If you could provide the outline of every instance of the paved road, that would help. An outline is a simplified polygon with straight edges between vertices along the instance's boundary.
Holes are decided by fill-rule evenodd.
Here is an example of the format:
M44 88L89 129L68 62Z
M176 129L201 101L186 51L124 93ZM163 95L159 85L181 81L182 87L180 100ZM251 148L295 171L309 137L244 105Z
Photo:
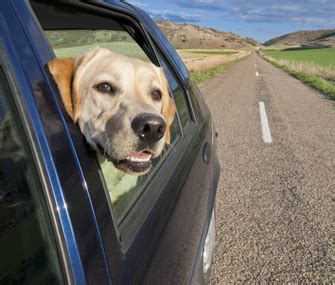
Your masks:
M219 135L219 155L222 171L217 198L217 241L213 267L212 284L287 282L301 283L318 282L335 282L334 272L335 170L335 102L330 100L274 67L254 53L244 62L234 67L225 73L202 85L201 89L213 113ZM262 134L259 105L259 101L264 102L272 143L265 143Z

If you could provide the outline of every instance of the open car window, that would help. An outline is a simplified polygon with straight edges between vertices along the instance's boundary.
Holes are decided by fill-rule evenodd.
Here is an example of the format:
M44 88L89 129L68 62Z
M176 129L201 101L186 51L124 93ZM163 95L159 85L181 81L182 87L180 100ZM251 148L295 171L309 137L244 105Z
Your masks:
M56 57L77 57L87 50L97 47L102 47L127 56L140 59L158 65L158 61L156 55L148 42L138 27L120 18L107 15L89 13L76 9L67 8L61 9L35 2L32 2L32 6L43 29L51 47ZM170 131L171 135L170 144L166 144L161 154L158 158L153 159L152 167L149 173L143 176L137 176L128 174L115 168L113 164L100 154L96 153L96 159L101 170L102 183L104 183L114 219L120 227L144 192L156 191L156 189L151 189L150 184L171 152L175 150L178 143L182 136L181 126L186 127L191 119L190 113L185 96L184 91L167 65L163 65L164 70L169 83L170 92L177 108L178 115L176 115L170 127Z

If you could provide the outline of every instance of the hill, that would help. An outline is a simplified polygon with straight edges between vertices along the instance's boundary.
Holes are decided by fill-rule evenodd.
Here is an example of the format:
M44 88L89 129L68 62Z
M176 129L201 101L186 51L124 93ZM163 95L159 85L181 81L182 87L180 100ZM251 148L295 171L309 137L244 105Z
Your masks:
M231 49L254 48L258 47L259 43L252 39L248 38L244 38L230 32L224 32L209 28L203 28L196 25L188 24L178 24L173 22L161 21L157 21L157 24L173 45L177 49Z
M284 46L288 47L292 46L305 47L335 47L335 29L330 30L320 30L300 31L287 34L272 39L264 43L265 46Z

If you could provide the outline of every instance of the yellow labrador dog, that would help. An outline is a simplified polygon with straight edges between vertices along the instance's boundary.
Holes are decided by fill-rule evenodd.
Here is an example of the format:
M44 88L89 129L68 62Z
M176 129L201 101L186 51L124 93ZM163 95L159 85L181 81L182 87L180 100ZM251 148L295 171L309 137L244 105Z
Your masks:
M175 112L175 106L169 95L168 84L162 69L153 64L112 52L107 49L98 48L87 52L77 58L56 59L48 63L48 67L57 84L66 110L74 122L78 122L80 128L88 143L96 150L100 152L119 169L127 173L138 175L146 174L150 169L152 165L151 159L160 155L166 143L170 142L170 134L169 127L173 120Z

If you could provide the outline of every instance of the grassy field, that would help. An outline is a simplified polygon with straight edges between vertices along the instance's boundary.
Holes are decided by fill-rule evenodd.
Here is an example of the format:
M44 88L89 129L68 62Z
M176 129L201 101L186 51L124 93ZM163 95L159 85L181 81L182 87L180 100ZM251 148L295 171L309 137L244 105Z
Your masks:
M335 100L335 48L330 48L327 49L292 50L262 51L260 54L266 59L276 66L284 70L291 75L317 90Z
M313 64L321 66L327 68L335 70L335 48L327 48L323 49L314 49L280 50L275 50L263 51L264 54L273 58L277 60L282 59L280 60L285 60L297 62L302 63Z
M235 60L231 61L225 63L212 68L196 71L191 71L191 74L196 83L200 83L206 81L210 79L217 74L225 71L234 65L241 62L247 58L249 56L245 56L245 57Z

